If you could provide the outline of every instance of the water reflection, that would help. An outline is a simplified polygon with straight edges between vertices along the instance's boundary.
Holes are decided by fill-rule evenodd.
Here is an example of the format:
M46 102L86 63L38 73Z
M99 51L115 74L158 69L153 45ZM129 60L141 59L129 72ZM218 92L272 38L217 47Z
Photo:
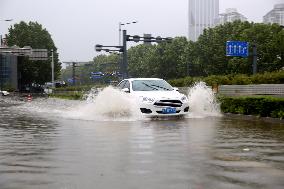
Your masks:
M208 175L219 187L221 182L226 187L231 187L236 185L240 187L249 188L282 188L284 184L283 180L284 176L284 142L284 131L283 124L271 124L260 121L233 119L224 119L219 126L218 131L213 143L214 149L214 153L211 154L212 158L209 163L214 171Z
M56 149L56 143L54 139L56 135L56 124L44 119L30 117L19 112L10 112L11 106L5 105L7 106L1 106L0 111L0 174L0 188L23 188L22 183L28 183L28 185L38 185L47 184L53 182L39 175L46 175L50 174L49 170L55 168L55 166L51 164L52 160L50 153ZM38 180L35 178L42 178Z
M173 120L108 121L91 121L62 118L37 112L32 113L16 106L5 105L0 107L0 188L12 188L16 189L29 188L140 188L152 188L205 189L250 188L254 189L265 188L283 188L284 168L284 124L278 123L267 123L260 121L226 117L196 118Z

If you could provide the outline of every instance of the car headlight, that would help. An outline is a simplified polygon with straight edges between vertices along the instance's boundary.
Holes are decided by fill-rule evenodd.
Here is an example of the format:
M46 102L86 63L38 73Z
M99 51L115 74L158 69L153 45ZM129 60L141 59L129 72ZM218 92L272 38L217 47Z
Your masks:
M184 95L181 99L182 102L187 102L188 100L188 98Z
M144 103L153 103L155 99L153 98L145 97L141 97L141 101Z

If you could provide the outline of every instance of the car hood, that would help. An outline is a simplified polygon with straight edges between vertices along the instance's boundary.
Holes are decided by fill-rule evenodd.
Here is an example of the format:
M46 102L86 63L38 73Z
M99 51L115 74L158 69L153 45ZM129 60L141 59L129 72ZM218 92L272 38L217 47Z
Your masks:
M178 92L178 91L172 90L174 91L133 91L132 93L134 96L138 98L143 97L154 98L156 100L165 100L169 99L180 100L184 95Z

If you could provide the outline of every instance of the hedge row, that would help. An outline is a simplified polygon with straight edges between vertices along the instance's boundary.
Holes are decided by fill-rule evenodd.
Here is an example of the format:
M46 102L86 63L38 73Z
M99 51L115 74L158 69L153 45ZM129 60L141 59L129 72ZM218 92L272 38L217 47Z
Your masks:
M104 85L78 85L74 86L70 86L64 87L54 88L54 91L87 91L91 90L91 88L95 87L100 88L106 86Z
M257 74L249 76L247 75L242 74L234 75L233 74L229 75L223 75L225 76L219 75L214 75L206 77L189 77L171 80L169 80L169 83L174 86L178 87L182 87L191 86L195 83L199 81L204 81L207 85L211 86L218 85L238 85L259 84L283 84L284 82L284 71L281 71L277 72L268 72L261 74Z
M221 97L219 99L221 103L221 108L222 112L227 113L241 114L248 115L254 115L264 117L270 117L283 119L284 117L284 98L266 97Z
M49 97L53 97L58 98L72 100L78 100L82 99L83 95L83 93L76 93L70 94L72 93L67 93L65 94L49 94Z

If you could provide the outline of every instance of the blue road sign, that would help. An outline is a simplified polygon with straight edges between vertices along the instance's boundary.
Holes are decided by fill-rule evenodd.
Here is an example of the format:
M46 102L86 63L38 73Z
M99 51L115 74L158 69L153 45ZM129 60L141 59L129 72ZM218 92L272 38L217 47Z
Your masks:
M66 81L69 83L73 83L73 78L70 78Z
M248 48L249 44L248 42L238 41L227 41L226 44L226 56L233 56L244 57L248 57L249 53L249 52Z
M91 78L95 80L96 79L100 79L105 75L101 72L91 72Z

